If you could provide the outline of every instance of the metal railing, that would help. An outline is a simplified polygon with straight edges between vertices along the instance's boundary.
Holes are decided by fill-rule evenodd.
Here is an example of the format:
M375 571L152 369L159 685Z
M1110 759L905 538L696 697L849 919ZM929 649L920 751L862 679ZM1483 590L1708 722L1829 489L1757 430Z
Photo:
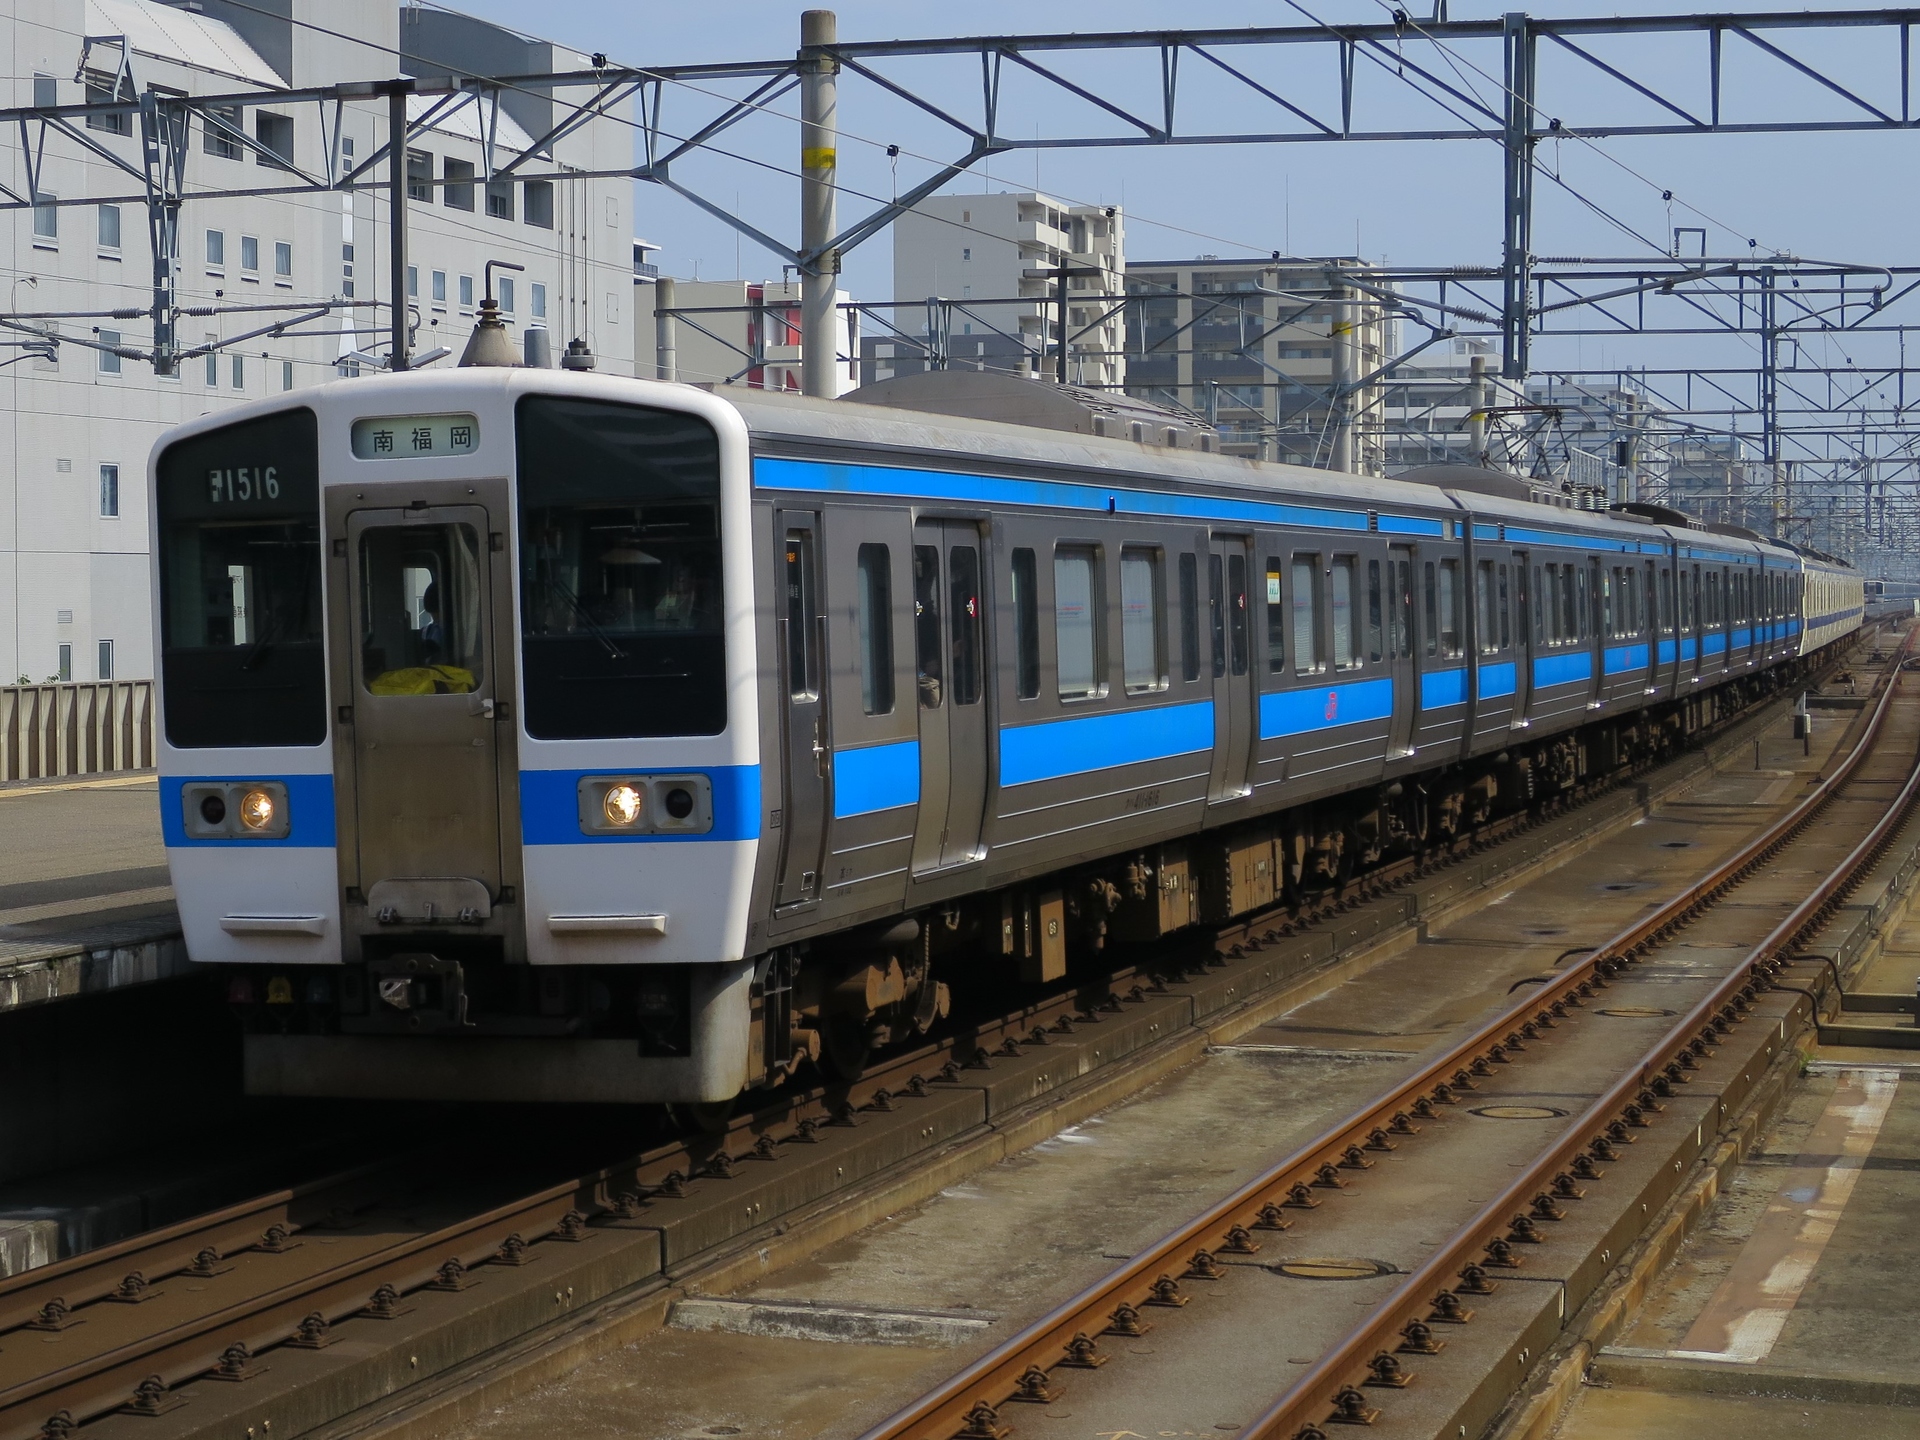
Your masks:
M146 769L155 766L156 722L153 681L147 680L39 684L0 687L0 782Z

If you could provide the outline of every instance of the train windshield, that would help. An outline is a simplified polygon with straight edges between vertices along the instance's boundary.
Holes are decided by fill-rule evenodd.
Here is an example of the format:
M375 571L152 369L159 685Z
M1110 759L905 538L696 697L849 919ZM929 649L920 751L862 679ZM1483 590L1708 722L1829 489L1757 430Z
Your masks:
M299 409L201 434L168 447L157 463L161 601L161 661L167 739L180 748L317 745L327 739L316 421L312 410Z
M718 439L710 424L692 415L570 397L526 396L517 406L522 634L526 730L536 738L604 738L716 734L726 727Z

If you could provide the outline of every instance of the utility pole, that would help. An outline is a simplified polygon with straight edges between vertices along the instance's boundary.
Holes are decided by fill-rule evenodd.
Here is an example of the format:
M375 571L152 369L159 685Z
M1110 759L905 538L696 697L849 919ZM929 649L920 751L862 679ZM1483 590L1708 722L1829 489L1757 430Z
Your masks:
M1767 471L1772 537L1782 539L1786 520L1785 485L1778 428L1778 338L1776 324L1776 272L1769 266L1760 271L1760 323L1762 343L1758 398L1762 431L1762 458Z
M840 256L831 246L837 227L837 62L817 50L837 42L837 16L830 10L808 10L801 17L801 288L802 390L808 396L831 398L837 394L838 322L836 295Z
M676 283L673 278L662 276L655 281L656 366L658 379L665 382L677 382L677 318L674 312L676 304Z
M1486 356L1479 354L1470 356L1468 398L1468 439L1470 464L1488 466Z
M412 87L411 81L393 81L388 88L390 245L391 344L390 373L408 370L408 299L406 291L408 202L406 184L407 99Z
M1531 288L1531 211L1533 191L1535 43L1524 12L1506 13L1503 23L1505 70L1503 292L1503 377L1523 382L1530 368Z

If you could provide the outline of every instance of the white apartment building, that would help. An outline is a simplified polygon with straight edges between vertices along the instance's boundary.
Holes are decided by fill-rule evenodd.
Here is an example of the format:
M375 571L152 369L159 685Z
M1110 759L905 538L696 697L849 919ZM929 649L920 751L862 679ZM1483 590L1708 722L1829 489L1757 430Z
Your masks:
M639 337L640 375L697 384L729 384L799 393L802 388L801 285L797 280L769 281L668 279L664 284L641 270L636 248L635 298L636 332ZM847 291L835 291L839 325L834 393L842 395L856 386L859 325ZM671 305L661 306L662 293L671 295Z
M64 202L9 212L9 315L130 310L136 315L22 321L65 337L48 357L18 348L30 335L0 332L0 452L11 458L0 477L0 680L143 678L152 675L145 472L152 444L169 425L225 407L361 373L386 352L390 311L386 167L370 172L368 189L188 201L181 209L174 273L178 305L217 312L179 319L177 341L186 348L222 341L336 301L377 301L377 307L341 309L195 357L164 378L146 360L72 343L78 339L145 353L151 345L152 256L140 182L101 155L32 123L0 133L0 169L16 194L29 193L28 154L36 155L39 197ZM132 100L149 87L176 94L221 95L410 76L519 74L587 68L588 60L456 13L377 0L12 0L0 22L12 107ZM469 101L409 142L409 305L416 353L446 346L454 364L471 331L488 260L524 266L498 272L499 300L515 330L550 327L554 354L579 337L609 371L633 374L632 183L624 179L484 183L486 137L503 149L542 135L584 91L508 94L498 110ZM373 154L387 137L384 98L333 111L308 100L254 109L240 117L258 150L197 121L187 143L185 191L238 190L298 182L280 162L325 177L334 140L342 170ZM631 163L631 133L615 119L596 119L565 137L530 172L609 169ZM139 119L130 113L93 117L82 133L137 172L143 163ZM441 96L409 99L416 120Z
M1077 206L1038 192L933 196L897 218L893 223L894 326L911 337L927 336L955 365L1050 377L1057 373L1060 320L1057 272L1067 266L1067 380L1091 389L1120 389L1126 384L1124 218L1118 207ZM922 347L875 334L867 341L867 379L878 380L927 368Z

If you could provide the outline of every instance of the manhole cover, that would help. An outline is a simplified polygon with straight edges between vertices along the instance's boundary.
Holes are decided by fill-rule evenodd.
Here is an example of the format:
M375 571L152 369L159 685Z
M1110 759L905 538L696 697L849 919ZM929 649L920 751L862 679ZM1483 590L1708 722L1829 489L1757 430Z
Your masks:
M1274 1272L1292 1277L1313 1280L1353 1280L1376 1277L1397 1273L1396 1267L1385 1262L1362 1258L1303 1258L1280 1261L1268 1267Z
M1618 1018L1650 1018L1669 1017L1677 1014L1675 1010L1665 1008L1642 1006L1619 1006L1598 1010L1598 1014Z
M1500 1104L1473 1108L1470 1113L1486 1118L1503 1119L1541 1119L1563 1117L1570 1112L1556 1107L1536 1105Z

